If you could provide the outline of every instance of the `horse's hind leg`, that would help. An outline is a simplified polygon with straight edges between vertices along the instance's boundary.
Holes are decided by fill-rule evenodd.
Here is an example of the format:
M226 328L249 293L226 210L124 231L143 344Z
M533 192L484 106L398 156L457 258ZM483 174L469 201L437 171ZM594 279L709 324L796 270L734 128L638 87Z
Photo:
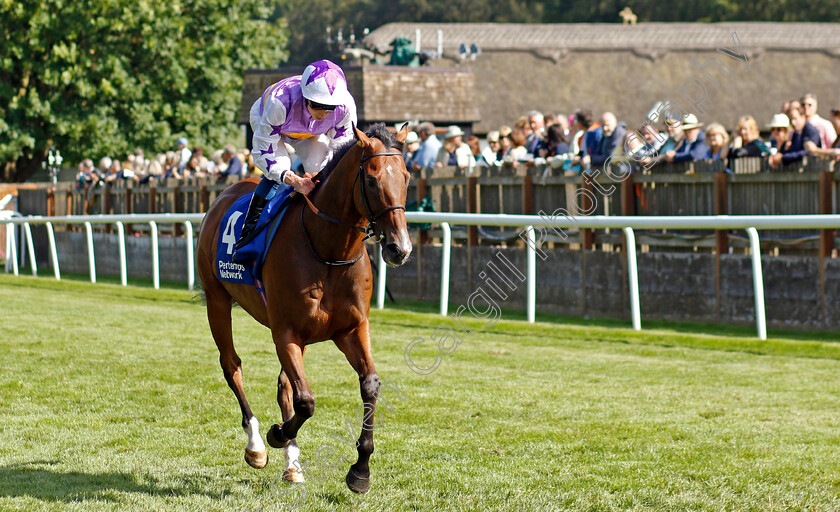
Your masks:
M241 362L235 350L233 343L231 320L231 312L232 298L225 292L211 295L210 291L206 289L207 313L212 334L220 353L220 362L226 380L238 400L242 414L242 425L248 437L248 442L245 449L245 461L254 468L263 468L267 463L267 452L259 431L259 422L253 414L244 391Z
M286 464L286 469L282 478L287 481L301 483L305 481L299 461L300 450L295 439L291 439L284 444L276 440L270 429L266 437L269 444L276 448L282 448ZM277 401L280 408L284 422L290 419L294 415L293 404L293 390L291 384L285 371L281 371L278 380L278 384Z

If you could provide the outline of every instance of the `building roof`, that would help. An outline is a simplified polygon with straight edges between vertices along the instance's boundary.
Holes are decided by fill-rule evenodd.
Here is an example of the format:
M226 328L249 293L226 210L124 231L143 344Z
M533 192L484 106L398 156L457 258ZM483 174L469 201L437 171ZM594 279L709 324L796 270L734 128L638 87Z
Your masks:
M507 50L524 50L607 51L621 49L646 53L653 50L668 51L714 50L729 41L729 48L735 48L730 35L736 32L745 50L756 53L768 49L822 51L840 57L840 24L826 23L729 22L725 23L641 23L634 25L608 24L518 24L496 23L405 23L401 22L383 25L370 33L365 39L366 43L384 51L395 37L404 36L414 41L416 31L420 29L422 49L437 49L438 31L441 31L443 51L446 56L456 55L460 44L477 44L482 51Z
M706 123L717 121L732 129L741 115L752 115L762 127L786 100L798 98L808 91L819 96L819 113L826 118L830 109L840 107L837 79L840 73L840 23L787 23L737 22L733 23L641 23L636 25L594 24L390 23L368 34L365 43L384 51L395 37L402 36L415 40L415 30L420 30L423 50L437 50L439 29L441 33L443 56L431 59L430 66L471 70L475 75L476 99L482 120L473 127L481 134L513 122L531 110L568 115L581 108L591 109L596 117L609 110L635 128L640 125L653 105L666 100L696 114ZM460 60L457 53L461 44L478 46L482 53L474 60ZM702 94L702 104L689 105L685 96ZM743 63L734 33L749 61Z

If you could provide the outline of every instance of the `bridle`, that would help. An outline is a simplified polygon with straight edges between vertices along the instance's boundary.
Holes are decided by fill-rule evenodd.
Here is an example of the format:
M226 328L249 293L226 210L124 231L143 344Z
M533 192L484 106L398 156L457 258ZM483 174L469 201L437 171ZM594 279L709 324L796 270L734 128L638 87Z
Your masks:
M328 215L319 210L305 194L303 196L311 210L318 216L330 222L346 226L365 235L363 241L372 238L375 243L380 243L384 237L381 231L377 234L376 220L386 213L397 209L405 210L405 205L393 205L386 207L374 214L371 209L367 194L367 189L364 178L364 164L375 157L386 156L402 156L402 152L384 152L374 153L366 157L364 155L364 150L362 150L362 156L352 189L355 195L356 187L356 181L360 183L360 193L365 209L368 222L364 228L346 222ZM318 254L313 245L303 221L303 213L306 208L301 208L300 220L306 242L312 253L317 260L327 265L336 266L350 265L358 261L365 254L365 250L358 256L351 260L327 260Z

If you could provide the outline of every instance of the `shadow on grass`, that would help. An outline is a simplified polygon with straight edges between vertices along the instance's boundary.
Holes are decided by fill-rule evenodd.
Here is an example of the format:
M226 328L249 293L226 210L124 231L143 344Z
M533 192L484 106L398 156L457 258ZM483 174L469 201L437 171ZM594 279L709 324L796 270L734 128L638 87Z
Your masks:
M202 491L209 479L205 477L188 476L180 479L181 485L175 487L159 484L152 476L115 472L98 473L68 472L57 471L48 467L59 463L55 461L34 461L27 463L23 463L0 467L0 497L29 497L51 502L77 502L89 499L113 501L121 501L118 495L122 493L139 493L151 496L182 496L203 495L213 499L221 499L220 494Z

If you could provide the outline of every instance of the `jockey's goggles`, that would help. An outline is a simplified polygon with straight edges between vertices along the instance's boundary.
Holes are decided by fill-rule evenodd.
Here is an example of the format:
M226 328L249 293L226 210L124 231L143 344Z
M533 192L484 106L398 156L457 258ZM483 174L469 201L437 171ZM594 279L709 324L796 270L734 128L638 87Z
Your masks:
M306 101L308 106L314 110L319 110L329 112L331 112L335 110L337 106L333 105L327 105L315 102L307 99Z

